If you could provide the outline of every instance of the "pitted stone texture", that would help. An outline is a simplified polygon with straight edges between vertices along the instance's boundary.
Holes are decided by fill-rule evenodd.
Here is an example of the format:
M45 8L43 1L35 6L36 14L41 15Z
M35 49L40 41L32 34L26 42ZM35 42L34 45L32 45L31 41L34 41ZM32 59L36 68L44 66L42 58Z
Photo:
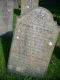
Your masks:
M15 31L15 32L11 48L9 62L8 66L11 65L14 67L12 69L8 67L8 69L13 70L15 69L15 71L20 72L22 74L26 75L39 76L43 75L47 70L50 59L53 52L54 47L57 39L58 34L58 30L56 22L54 22L52 14L46 9L41 7L39 8L38 8L32 11L28 14L23 16L19 19L18 18L17 25Z
M20 6L20 1L22 0L13 0L14 4L14 8L17 9L18 7L19 4Z
M38 8L38 1L40 0L21 0L21 14L25 14L29 12L34 9Z
M12 24L13 22L13 5L14 7L13 2L12 0L0 0L0 36L4 34L13 30Z

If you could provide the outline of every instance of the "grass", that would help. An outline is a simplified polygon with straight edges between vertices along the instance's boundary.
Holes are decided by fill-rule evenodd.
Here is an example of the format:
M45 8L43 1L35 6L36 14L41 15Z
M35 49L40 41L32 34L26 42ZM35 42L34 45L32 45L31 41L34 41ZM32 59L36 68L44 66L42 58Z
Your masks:
M51 60L49 64L47 72L44 76L44 77L40 79L31 77L32 76L23 76L19 74L17 74L10 72L7 71L7 66L9 55L9 53L11 45L12 37L14 35L10 35L10 37L3 35L5 36L1 36L0 39L0 80L60 80L60 47L55 47ZM54 15L54 16L56 19L56 20L60 22L60 17L59 13L60 13L59 9L55 8L50 9L51 7L49 9L51 10ZM13 26L15 29L16 21L16 14L18 14L19 17L20 10L18 13L16 13L16 10L14 11L15 15L14 13L14 17L13 24L14 22ZM57 40L57 43L60 44L60 33Z

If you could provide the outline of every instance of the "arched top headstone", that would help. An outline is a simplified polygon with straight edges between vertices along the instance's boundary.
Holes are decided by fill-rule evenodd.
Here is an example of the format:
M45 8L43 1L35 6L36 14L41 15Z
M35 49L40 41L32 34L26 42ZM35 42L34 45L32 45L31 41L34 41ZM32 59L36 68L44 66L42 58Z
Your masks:
M9 59L8 69L19 72L22 74L27 75L32 75L36 77L36 76L40 76L44 74L47 69L48 65L49 62L54 48L57 38L58 34L57 24L56 23L53 19L53 17L51 13L46 9L42 7L38 8L34 10L33 10L29 13L28 14L23 16L19 19L18 19L16 27L14 36L11 49L10 60Z
M50 30L52 29L53 30L57 28L57 24L55 20L54 22L54 19L52 13L48 10L42 7L40 7L38 8L34 10L33 10L26 15L22 17L20 18L22 19L18 19L18 22L20 22L19 25L18 25L19 27L20 23L23 24L24 23L25 24L32 25L32 26L36 25L36 27L39 26L42 28L46 28Z

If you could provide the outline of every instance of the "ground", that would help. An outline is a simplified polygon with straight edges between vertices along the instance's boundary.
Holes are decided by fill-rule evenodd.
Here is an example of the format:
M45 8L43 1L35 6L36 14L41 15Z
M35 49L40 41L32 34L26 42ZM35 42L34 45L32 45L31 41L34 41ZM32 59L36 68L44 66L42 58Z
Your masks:
M31 77L32 76L23 76L19 74L17 74L7 71L7 65L9 56L9 52L12 40L12 34L10 37L6 36L1 36L0 39L0 80L40 80L40 79ZM49 64L47 72L41 80L60 80L60 47L58 46L59 47L55 47L55 48L52 55L51 60ZM54 18L54 19L58 21L58 24L60 24L60 11L59 7L53 7L55 6L51 7L49 6L47 7L46 5L47 9L48 7L53 14ZM13 26L13 28L15 28L16 20L16 14L19 15L20 11L15 9L14 12ZM60 44L60 33L57 40L57 43Z

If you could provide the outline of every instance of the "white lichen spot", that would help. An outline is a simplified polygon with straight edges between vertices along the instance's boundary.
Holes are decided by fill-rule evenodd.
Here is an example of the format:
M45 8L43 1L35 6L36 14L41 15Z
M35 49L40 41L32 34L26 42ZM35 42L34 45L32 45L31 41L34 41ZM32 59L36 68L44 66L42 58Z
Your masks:
M49 42L49 46L52 46L53 45L52 42Z
M8 12L10 12L10 9L8 9Z
M19 36L17 36L17 39L19 39Z
M28 8L29 8L28 4L27 7Z

